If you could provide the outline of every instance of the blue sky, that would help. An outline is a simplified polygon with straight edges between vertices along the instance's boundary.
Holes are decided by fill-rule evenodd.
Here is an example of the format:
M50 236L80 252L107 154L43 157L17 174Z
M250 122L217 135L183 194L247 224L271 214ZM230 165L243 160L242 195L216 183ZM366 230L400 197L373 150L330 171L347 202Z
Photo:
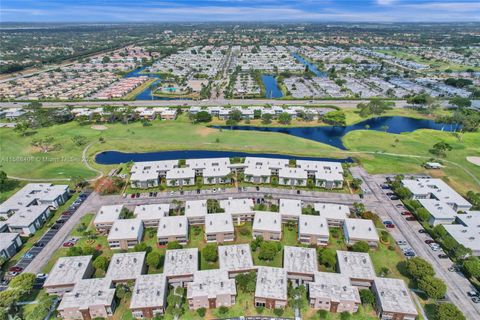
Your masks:
M186 21L252 21L256 22L281 21L307 21L328 22L332 21L355 22L455 22L473 21L480 22L480 0L294 0L210 0L206 1L194 0L160 0L156 1L144 0L95 0L1 0L0 7L0 21L31 22L166 22L173 21L177 22Z

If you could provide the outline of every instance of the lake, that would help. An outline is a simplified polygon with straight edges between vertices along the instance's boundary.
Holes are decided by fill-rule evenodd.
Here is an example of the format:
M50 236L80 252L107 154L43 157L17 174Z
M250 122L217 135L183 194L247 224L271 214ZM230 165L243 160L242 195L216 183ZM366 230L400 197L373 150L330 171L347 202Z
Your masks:
M311 71L318 77L326 78L327 74L328 73L318 70L317 66L311 63L298 54L296 53L292 53L293 57L295 57L297 60L298 61L306 66L308 66L310 71Z
M115 151L107 151L97 154L95 158L96 163L107 165L125 163L131 161L137 162L144 161L176 160L179 159L190 159L209 158L226 157L230 158L235 157L257 157L274 158L304 160L330 161L343 162L352 162L352 158L341 159L310 157L303 157L281 154L248 153L242 152L218 151L196 150L182 150L178 151L166 151L137 153L126 153Z
M365 120L356 124L344 127L340 126L295 127L269 127L247 126L211 126L214 128L220 128L228 130L244 130L270 132L278 132L316 141L323 143L345 150L346 149L342 142L342 137L350 131L359 130L366 130L385 131L389 133L399 134L405 132L412 132L419 129L430 129L448 131L454 131L452 126L447 124L437 123L435 121L426 119L418 119L399 116L391 116L389 117L381 117Z
M278 85L277 81L275 77L271 75L261 75L261 78L263 83L265 87L265 97L268 98L280 98L284 95L278 86Z

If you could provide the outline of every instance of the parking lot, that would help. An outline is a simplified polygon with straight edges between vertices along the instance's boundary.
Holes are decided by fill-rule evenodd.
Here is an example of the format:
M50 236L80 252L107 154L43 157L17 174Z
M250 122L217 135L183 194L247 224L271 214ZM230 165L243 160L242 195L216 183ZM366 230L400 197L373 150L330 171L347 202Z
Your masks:
M78 198L70 205L54 223L42 236L24 255L13 267L9 268L9 271L5 277L7 279L11 278L20 273L27 268L32 261L43 249L51 240L57 233L64 224L76 211L90 194L91 193L81 193ZM0 291L5 289L7 283L3 283L3 286L0 286ZM42 282L35 285L41 285L45 279L43 281L39 281L42 279L37 279L37 282Z

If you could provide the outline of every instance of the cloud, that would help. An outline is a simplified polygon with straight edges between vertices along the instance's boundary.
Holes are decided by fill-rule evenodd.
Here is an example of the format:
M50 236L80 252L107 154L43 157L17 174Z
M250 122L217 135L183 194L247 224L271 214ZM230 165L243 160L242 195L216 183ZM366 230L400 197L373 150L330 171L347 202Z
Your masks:
M398 1L396 0L376 0L376 3L381 6L386 6L395 4Z

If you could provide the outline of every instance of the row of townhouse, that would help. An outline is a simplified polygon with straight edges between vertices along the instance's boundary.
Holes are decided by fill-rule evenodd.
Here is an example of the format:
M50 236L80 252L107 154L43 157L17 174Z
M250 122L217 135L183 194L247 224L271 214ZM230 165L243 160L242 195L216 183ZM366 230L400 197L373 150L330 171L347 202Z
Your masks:
M249 244L218 246L219 269L207 270L199 270L198 248L167 250L162 274L145 274L145 252L127 253L117 253L113 255L104 278L93 278L92 256L64 257L58 259L45 282L44 287L47 293L60 296L61 300L57 309L61 317L68 320L91 319L98 317L109 318L115 311L115 286L120 283L135 282L129 307L134 318L150 318L164 314L169 286L186 288L186 297L189 309L229 307L236 303L236 293L235 277L240 273L256 272L256 285L254 297L254 306L272 308L284 308L288 305L287 296L288 281L307 286L310 306L315 309L320 309L332 312L356 312L361 302L359 289L370 288L376 294L377 311L380 319L398 319L413 320L418 314L409 292L403 280L376 277L374 269L368 253L337 251L338 273L319 272L315 248L306 248L286 246L283 255L283 267L254 266Z
M480 256L480 220L480 211L475 211L471 210L472 204L465 199L441 179L406 179L402 181L403 185L411 191L413 199L417 200L430 214L429 223L433 226L441 224L450 235L460 244L471 250L473 255Z
M139 118L147 120L153 120L158 117L162 120L175 120L177 116L179 108L157 107L151 107L153 108L145 107L140 107L132 109L132 114L129 116L136 116ZM72 109L71 113L76 117L91 117L96 115L104 117L109 115L109 112L100 107L96 108L90 108L78 108ZM115 110L119 111L123 111L126 109L121 107Z
M204 107L197 107L193 106L189 108L188 112L193 115L195 115L199 112L203 111L207 112L212 116L217 117L222 120L227 120L229 117L232 111L237 110L241 112L243 119L253 119L257 116L268 114L272 116L272 118L277 118L280 114L285 113L289 114L293 120L294 119L304 114L310 115L313 120L317 120L324 114L332 110L328 108L321 108L298 106L274 106L269 107L259 106L239 107L241 106L224 107L220 106Z
M102 206L96 216L93 223L98 232L108 233L108 241L111 248L129 249L133 247L141 241L145 228L157 228L157 241L159 245L165 245L170 242L176 241L182 244L188 244L189 225L204 225L205 241L218 243L233 242L235 238L235 226L247 221L253 221L253 238L261 237L266 240L280 241L282 237L282 225L291 221L298 225L298 240L304 244L323 246L327 245L330 237L329 227L342 227L347 245L352 245L359 241L365 241L372 247L378 247L379 237L372 220L355 219L349 218L350 211L347 206L336 204L318 203L314 204L315 215L302 214L302 201L291 199L282 199L278 201L279 212L257 211L253 209L254 203L252 199L235 199L231 198L218 201L223 213L208 213L207 200L185 201L185 214L169 216L170 204L159 204L139 205L134 208L135 219L122 219L122 213L126 208L122 205Z
M231 183L231 175L237 173L243 173L245 181L252 183L270 183L272 177L277 177L279 185L306 187L309 180L318 187L329 189L343 188L344 172L341 163L335 162L304 160L297 160L295 166L291 166L288 159L252 157L246 157L244 163L232 163L229 158L187 159L185 165L180 166L178 160L170 160L146 162L135 162L131 169L130 183L132 188L150 188L158 186L162 179L166 181L167 186L194 186L198 178L206 185L217 184Z
M69 185L56 185L45 183L31 183L26 185L20 190L0 205L0 216L4 221L9 231L14 233L18 233L22 236L28 236L32 234L41 227L50 215L52 209L53 211L68 200L69 196Z

